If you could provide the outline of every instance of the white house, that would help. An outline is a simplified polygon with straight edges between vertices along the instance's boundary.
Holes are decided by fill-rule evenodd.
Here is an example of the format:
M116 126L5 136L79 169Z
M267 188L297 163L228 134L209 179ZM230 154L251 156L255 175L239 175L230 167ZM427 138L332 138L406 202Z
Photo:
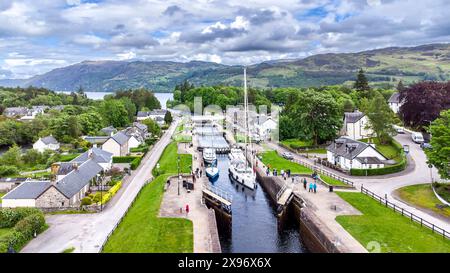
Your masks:
M51 135L43 138L39 138L33 145L33 149L34 149L40 152L44 152L46 150L51 150L55 151L59 149L60 149L60 145L58 141L52 136Z
M375 145L353 140L347 137L340 137L327 147L327 161L332 164L337 166L344 170L357 169L362 169L381 168L385 167L385 163L388 159L376 149Z
M138 147L141 143L134 135L130 135L128 141L128 145L129 149Z
M373 130L369 128L370 122L367 116L361 112L358 111L354 112L346 112L344 115L344 124L341 133L344 136L346 136L354 140L358 140L370 137L374 134Z
M129 148L128 143L130 137L125 134L122 132L118 132L107 140L102 146L102 150L106 151L113 154L113 156L125 156L130 153L129 152Z
M260 137L266 139L270 138L271 135L273 131L277 129L278 124L270 117L269 117L264 120L265 121L259 122L258 121L257 131Z
M393 94L392 94L388 101L389 106L392 110L393 112L397 114L399 111L401 106L404 103L400 102L400 94L401 93L397 92Z

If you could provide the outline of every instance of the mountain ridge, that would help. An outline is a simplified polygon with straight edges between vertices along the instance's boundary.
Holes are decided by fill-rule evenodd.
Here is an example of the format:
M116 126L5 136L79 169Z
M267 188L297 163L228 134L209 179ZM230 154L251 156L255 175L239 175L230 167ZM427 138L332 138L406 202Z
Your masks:
M446 43L421 45L413 47L391 47L374 49L352 53L324 53L297 59L271 60L247 66L251 86L265 88L272 87L302 87L341 84L349 84L355 77L355 72L361 68L365 69L368 77L375 85L388 85L393 86L400 80L411 82L422 80L450 80L450 44ZM44 87L50 89L60 91L74 91L81 86L87 91L114 91L122 89L139 88L143 87L159 92L171 92L175 86L183 81L188 80L196 85L231 85L238 86L242 85L242 65L228 65L211 62L193 60L188 62L162 61L145 61L141 60L127 61L117 61L113 60L95 61L86 60L82 62L59 68L54 69L46 73L23 80L0 80L0 85L11 85Z

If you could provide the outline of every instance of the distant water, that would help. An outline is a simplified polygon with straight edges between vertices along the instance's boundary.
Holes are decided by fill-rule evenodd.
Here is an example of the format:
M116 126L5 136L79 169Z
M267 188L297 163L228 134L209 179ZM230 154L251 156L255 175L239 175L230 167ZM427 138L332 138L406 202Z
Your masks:
M166 102L173 99L173 93L154 93L156 97L159 101L163 109L166 109ZM99 100L103 99L106 95L113 94L113 92L85 92L88 98L95 100ZM61 93L69 94L72 92L64 91L58 91L56 92Z

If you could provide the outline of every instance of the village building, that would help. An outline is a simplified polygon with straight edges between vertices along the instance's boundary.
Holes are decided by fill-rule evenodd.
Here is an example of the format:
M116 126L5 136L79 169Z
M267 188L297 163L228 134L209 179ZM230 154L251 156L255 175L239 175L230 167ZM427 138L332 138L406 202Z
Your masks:
M160 125L162 125L166 122L164 122L164 118L167 112L167 110L163 109L154 109L156 110L148 111L139 111L137 114L137 121L141 121L149 118L155 121Z
M111 137L112 136L116 133L117 133L117 129L112 126L108 126L108 127L103 128L99 131L101 132L107 136Z
M46 150L50 150L55 151L60 149L60 144L52 135L43 138L39 138L33 145L33 149L34 149L40 152L44 152Z
M401 106L404 103L400 102L400 93L398 92L395 93L394 92L388 100L389 107L390 107L393 112L397 114L399 111Z
M122 132L118 132L107 140L102 146L102 150L106 151L113 154L113 156L126 156L130 151L129 142L129 138L131 138Z
M92 144L93 145L91 146L96 148L100 146L100 147L111 137L109 136L82 136L81 138L86 141Z
M27 207L50 208L72 207L79 206L81 200L90 189L91 184L96 183L102 178L103 168L92 159L90 159L80 164L74 162L70 171L59 179L57 175L60 166L56 165L51 166L54 177L51 181L25 181L2 197L2 207L14 208L15 207Z
M347 137L340 137L327 147L327 161L332 164L344 170L359 169L368 169L381 168L385 167L385 163L388 159L376 149L375 144L370 144L354 140Z
M370 127L370 122L368 118L364 113L357 111L353 112L346 112L344 115L344 123L343 127L341 131L341 135L346 136L354 140L359 140L371 137L375 134Z

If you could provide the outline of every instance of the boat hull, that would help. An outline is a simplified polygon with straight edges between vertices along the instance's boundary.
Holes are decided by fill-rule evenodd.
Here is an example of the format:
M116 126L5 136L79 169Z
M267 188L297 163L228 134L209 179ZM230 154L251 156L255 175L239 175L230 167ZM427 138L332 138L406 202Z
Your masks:
M230 169L229 171L229 177L232 181L237 183L249 189L254 190L255 190L257 186L256 182L251 185L247 184L249 183L244 183L238 179L237 180Z

